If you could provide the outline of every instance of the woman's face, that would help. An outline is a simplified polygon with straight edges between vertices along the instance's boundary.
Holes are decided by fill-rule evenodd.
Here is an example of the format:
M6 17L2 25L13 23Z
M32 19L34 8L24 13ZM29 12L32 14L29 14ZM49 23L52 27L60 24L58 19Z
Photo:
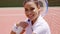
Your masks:
M27 2L27 4L26 2L24 6L25 10L25 15L31 20L33 20L37 18L39 14L39 10L35 3L33 2Z

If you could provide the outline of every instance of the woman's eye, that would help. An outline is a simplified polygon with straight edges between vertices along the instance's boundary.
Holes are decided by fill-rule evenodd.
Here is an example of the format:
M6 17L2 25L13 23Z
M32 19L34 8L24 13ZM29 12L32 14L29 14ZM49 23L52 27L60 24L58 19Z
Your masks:
M25 11L28 11L28 9L25 9Z
M36 8L32 8L29 10L34 10Z

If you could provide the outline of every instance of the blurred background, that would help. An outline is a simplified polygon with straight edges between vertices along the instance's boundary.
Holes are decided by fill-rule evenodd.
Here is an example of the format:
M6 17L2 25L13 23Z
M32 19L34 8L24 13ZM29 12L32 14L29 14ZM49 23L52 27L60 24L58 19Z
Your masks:
M27 20L25 19L27 18L24 13L23 2L25 0L0 0L0 34L10 34L10 32L12 28L13 24L18 23L21 21ZM60 34L60 0L48 0L48 6L49 4L48 11L48 12L46 16L44 16L44 18L47 22L49 25L51 30L51 34Z
M25 0L0 0L0 7L22 7L23 5L23 1ZM60 0L48 0L49 6L60 6Z

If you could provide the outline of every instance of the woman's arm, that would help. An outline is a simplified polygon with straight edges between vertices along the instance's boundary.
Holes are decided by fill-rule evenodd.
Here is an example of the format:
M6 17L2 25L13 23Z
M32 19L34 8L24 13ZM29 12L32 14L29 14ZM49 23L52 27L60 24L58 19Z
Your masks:
M15 32L11 31L10 34L17 34ZM22 34L26 31L24 29L20 34Z
M15 32L11 31L10 34L17 34Z

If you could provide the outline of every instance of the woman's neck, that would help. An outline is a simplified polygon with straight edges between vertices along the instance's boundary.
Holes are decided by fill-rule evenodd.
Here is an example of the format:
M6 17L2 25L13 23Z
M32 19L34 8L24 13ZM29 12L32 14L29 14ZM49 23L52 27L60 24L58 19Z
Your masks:
M36 22L37 18L33 20L32 21L32 25Z
M31 21L32 23L32 25L36 22L39 17L39 15L37 18Z

